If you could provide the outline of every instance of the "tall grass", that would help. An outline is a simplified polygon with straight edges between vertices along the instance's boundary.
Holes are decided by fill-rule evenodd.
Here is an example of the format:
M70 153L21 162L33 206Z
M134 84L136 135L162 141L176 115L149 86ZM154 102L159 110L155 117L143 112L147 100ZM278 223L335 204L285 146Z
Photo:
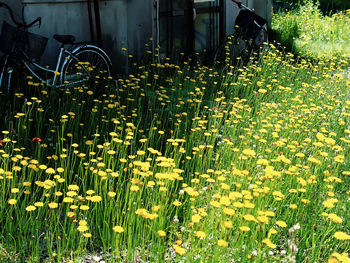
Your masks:
M271 44L269 52L259 61L253 60L241 69L228 65L223 69L210 68L199 65L192 69L186 60L180 64L174 64L167 60L162 63L139 67L132 75L116 80L116 84L107 87L103 96L95 98L87 86L65 89L62 97L58 97L44 87L30 87L37 90L35 97L26 98L18 91L14 103L14 108L2 123L0 158L0 239L1 259L13 262L79 262L99 252L105 260L111 262L228 262L232 261L251 262L348 262L350 224L348 220L350 164L346 154L350 144L349 132L349 80L336 73L340 68L349 67L348 63L312 65L307 59L297 62L292 54L284 54Z

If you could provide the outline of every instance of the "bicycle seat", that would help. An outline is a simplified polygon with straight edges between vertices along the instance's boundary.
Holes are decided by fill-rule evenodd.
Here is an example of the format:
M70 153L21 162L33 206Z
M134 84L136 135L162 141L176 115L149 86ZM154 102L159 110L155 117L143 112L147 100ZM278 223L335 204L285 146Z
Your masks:
M63 44L73 44L75 40L75 37L72 35L59 35L55 34L53 37L54 39Z

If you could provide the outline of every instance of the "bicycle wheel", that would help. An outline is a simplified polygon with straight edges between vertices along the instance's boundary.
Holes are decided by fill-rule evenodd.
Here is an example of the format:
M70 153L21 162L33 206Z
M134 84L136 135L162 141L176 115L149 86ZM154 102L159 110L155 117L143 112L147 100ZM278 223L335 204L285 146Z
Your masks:
M268 43L268 35L266 25L262 27L257 35L253 41L254 45L260 48L266 46Z
M72 85L79 85L83 84L87 85L94 90L106 88L108 84L111 73L111 64L109 59L106 54L102 52L96 47L89 46L80 48L75 51L67 63L63 65L61 72L61 84Z
M5 63L5 58L1 56L0 61L0 112L1 110L3 116L7 116L6 115L10 107L9 102L9 98L11 90L11 80L9 77L7 65Z
M242 56L243 51L247 49L248 45L248 42L241 37L240 35L234 34L228 36L223 43L219 46L214 55L214 64L223 66L230 65L234 63L236 63L237 59Z
M259 58L263 52L264 54L269 48L268 32L267 31L266 24L265 26L261 28L256 36L251 42L251 52L253 52L256 59L260 59Z

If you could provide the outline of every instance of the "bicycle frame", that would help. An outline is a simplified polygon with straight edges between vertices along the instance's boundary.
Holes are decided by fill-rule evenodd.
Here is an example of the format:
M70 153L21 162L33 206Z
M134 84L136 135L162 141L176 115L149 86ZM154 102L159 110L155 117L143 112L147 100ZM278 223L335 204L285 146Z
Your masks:
M80 61L74 56L73 52L75 51L72 52L68 50L63 47L61 47L56 65L55 70L52 70L42 66L32 61L25 62L27 61L22 60L22 62L29 71L34 76L39 80L43 82L50 87L61 87L67 85L63 83L59 83L59 85L56 85L59 79L59 75L63 73L62 71L63 67L69 60L74 59L77 61ZM34 70L29 66L32 65L41 70L53 74L53 78L49 79L44 79L34 72ZM83 81L80 81L82 80L74 82L68 84L77 84ZM88 73L89 71L82 65L80 66ZM65 56L64 60L62 59L64 54L66 54L69 56Z
M58 71L59 66L61 62L63 52L65 52L65 50L61 49L60 52L58 60L56 65L56 69L54 70L53 70L43 67L36 63L32 61L29 61L27 62L24 60L21 61L25 67L29 70L31 74L39 80L43 82L45 82L45 84L51 87L52 86L57 82L57 75L54 73ZM50 84L50 79L46 80L42 79L30 66L32 65L41 70L54 74L54 78L53 76L52 81Z
M67 84L60 82L57 86L57 82L61 79L59 75L63 73L62 71L65 64L69 61L73 59L79 62L78 58L75 57L73 53L80 48L86 46L90 45L83 45L85 46L80 46L75 49L71 52L63 47L60 50L58 58L55 69L56 70L52 70L42 66L28 59L26 62L23 58L20 62L29 70L29 71L33 76L50 87L61 87ZM45 79L42 78L32 69L31 65L40 70L51 73L53 76L53 78ZM1 86L5 72L6 65L10 56L8 53L5 57L4 63L0 75L0 86ZM12 72L6 72L9 74L8 83L8 93L9 91L9 84L11 80L11 76ZM84 81L81 80L69 83L71 85L78 84ZM85 71L89 74L88 68L87 70L84 65L80 65ZM64 54L67 54L64 59L62 59Z
M87 42L81 42L79 43L71 43L76 47L71 51L65 48L64 49L64 45L61 46L57 61L56 66L54 70L44 67L36 63L26 55L23 51L19 50L21 54L18 58L14 49L15 45L12 46L12 51L4 53L6 54L1 57L3 63L0 69L0 87L1 87L5 74L8 74L7 82L7 90L9 94L13 68L8 65L9 61L21 64L36 78L43 83L50 87L60 87L68 85L63 83L65 72L63 72L66 66L71 60L75 60L76 62L80 62L78 58L73 54L77 53L78 55L80 49L89 48L96 49L98 53L102 54L102 56L105 56L105 63L111 65L111 61L107 55L103 50L98 47L94 45L87 44ZM21 29L24 30L29 28L35 24L39 22L39 28L41 24L41 17L36 18L33 22L26 24L23 18L23 22L16 21L15 17L10 7L6 3L0 2L0 7L4 7L8 10L12 20L17 26L17 29ZM35 72L35 69L39 69L43 72L48 72L53 74L53 78L44 79ZM82 63L78 66L81 67L88 77L90 77L90 72L88 68ZM67 83L70 85L74 85L86 81L83 79ZM63 59L64 54L65 58ZM7 72L4 71L7 69Z
M3 77L5 73L5 70L9 55L7 54L3 56L4 60L0 75L0 88L3 80ZM7 87L8 90L6 91L9 93L11 78L11 74L8 80Z

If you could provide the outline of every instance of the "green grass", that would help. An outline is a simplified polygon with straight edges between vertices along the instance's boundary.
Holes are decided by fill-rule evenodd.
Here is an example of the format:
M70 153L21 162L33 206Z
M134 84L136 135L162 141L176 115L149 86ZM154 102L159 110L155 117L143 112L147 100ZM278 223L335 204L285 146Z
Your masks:
M313 0L314 3L317 3L324 14L328 14L331 12L348 9L350 8L350 2L347 0ZM306 2L308 0L273 0L273 2L277 7L280 6L288 7L288 8L302 4Z
M318 5L306 0L305 4L299 6L295 9L288 11L282 11L273 15L272 28L278 40L294 52L301 56L318 61L323 60L330 60L337 61L343 59L349 61L350 57L350 10L339 12L325 17L318 8Z
M190 69L188 60L178 65L167 60L163 63L141 66L132 74L107 87L102 97L96 99L85 85L64 90L62 97L43 86L31 87L35 95L26 98L19 90L1 123L0 174L0 256L2 262L45 262L80 261L89 254L99 253L110 262L165 262L228 262L232 260L244 262L288 262L293 257L298 262L326 262L348 262L350 225L347 219L349 212L349 185L350 163L346 156L350 145L349 117L350 113L349 80L341 77L339 70L350 67L347 62L313 65L308 60L297 59L290 53L284 54L272 44L269 52L258 61L253 60L242 68L229 66L220 69L210 68L200 65Z

